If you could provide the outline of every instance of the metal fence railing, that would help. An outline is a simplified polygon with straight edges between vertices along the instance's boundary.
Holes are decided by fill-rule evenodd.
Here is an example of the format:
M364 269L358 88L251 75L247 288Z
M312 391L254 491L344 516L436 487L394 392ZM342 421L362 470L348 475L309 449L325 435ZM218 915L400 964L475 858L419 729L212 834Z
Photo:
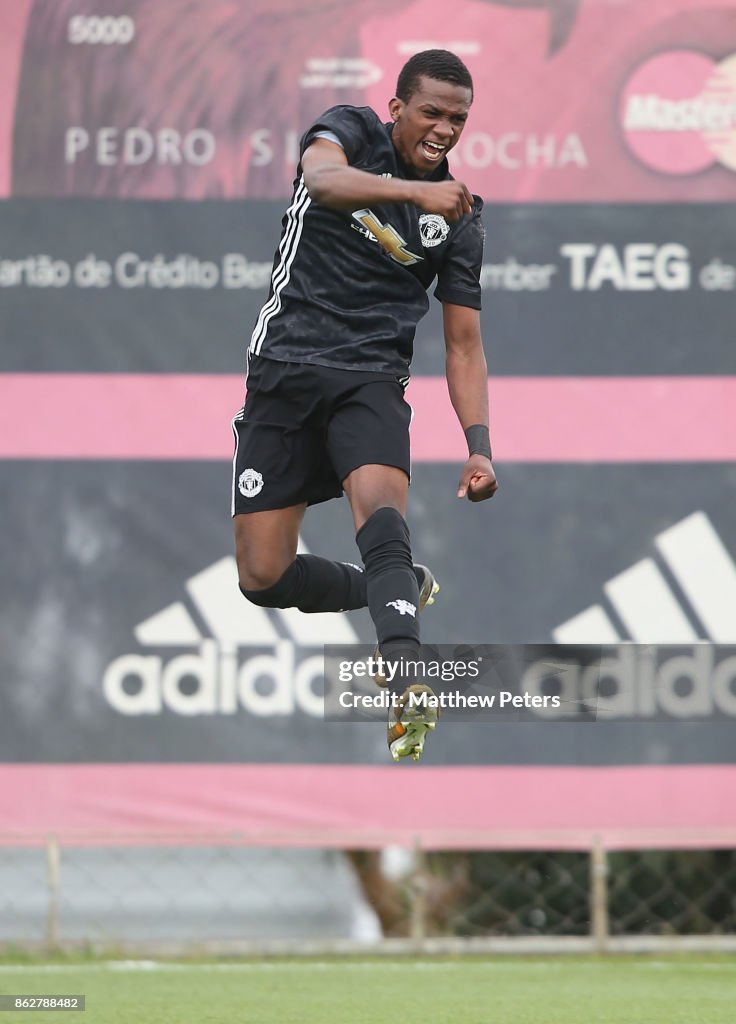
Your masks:
M227 837L206 844L106 845L66 845L51 837L43 846L0 845L0 949L58 950L78 947L156 951L229 950L246 952L383 949L425 950L489 948L509 950L598 951L695 945L715 949L736 949L736 849L607 851L598 843L586 851L437 851L391 847L376 851L256 846Z

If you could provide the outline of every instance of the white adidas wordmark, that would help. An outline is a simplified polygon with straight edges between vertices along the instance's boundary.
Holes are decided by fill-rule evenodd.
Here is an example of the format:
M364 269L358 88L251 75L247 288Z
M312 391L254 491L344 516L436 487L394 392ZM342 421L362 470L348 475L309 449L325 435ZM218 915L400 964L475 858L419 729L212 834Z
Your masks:
M359 640L345 613L316 613L307 615L293 608L268 611L246 601L238 591L236 559L227 556L185 581L191 610L184 601L176 601L134 627L135 638L142 647L163 650L165 655L132 653L121 656L108 665L103 678L103 694L118 712L128 715L159 714L165 708L183 715L234 714L242 707L259 716L291 714L296 708L315 716L323 714L323 657L302 650L330 644L355 644ZM165 660L166 648L193 647L194 651ZM251 648L251 653L241 665L236 657L240 648ZM306 547L300 542L299 553L306 553ZM254 648L266 649L256 655Z
M699 510L656 536L655 543L661 558L676 580L686 599L688 607L683 608L656 562L650 558L643 559L605 583L603 591L628 635L623 637L602 605L593 605L563 623L552 631L553 639L560 644L613 644L628 640L643 644L684 644L708 641L723 644L736 644L736 565L706 514Z

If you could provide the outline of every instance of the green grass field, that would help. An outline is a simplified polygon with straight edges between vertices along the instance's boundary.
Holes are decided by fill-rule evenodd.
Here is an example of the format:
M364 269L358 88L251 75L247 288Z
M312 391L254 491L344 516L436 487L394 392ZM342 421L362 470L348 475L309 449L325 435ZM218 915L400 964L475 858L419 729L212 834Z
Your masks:
M84 1013L62 1013L61 1021L81 1020L85 1024L309 1024L541 1024L736 1024L736 958L699 956L695 957L623 959L507 959L475 958L407 960L261 961L202 963L129 962L43 965L0 964L0 994L86 994L87 1008ZM59 1012L3 1012L0 1024L59 1021Z

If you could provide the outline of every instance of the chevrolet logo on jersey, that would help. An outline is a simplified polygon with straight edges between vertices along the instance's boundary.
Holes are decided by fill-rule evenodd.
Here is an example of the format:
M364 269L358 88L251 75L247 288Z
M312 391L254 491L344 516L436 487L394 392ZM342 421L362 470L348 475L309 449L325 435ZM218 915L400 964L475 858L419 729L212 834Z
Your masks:
M399 234L393 226L389 224L383 225L371 209L361 209L352 212L352 216L362 226L356 229L378 243L390 257L399 263L406 266L420 262L424 259L412 253L406 248L406 242Z

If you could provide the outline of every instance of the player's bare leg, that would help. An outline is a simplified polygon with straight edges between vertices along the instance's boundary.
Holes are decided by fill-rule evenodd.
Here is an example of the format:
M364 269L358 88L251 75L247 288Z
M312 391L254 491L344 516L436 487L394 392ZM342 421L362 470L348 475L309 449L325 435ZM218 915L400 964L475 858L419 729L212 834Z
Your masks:
M299 531L307 505L302 503L288 508L241 514L234 516L235 544L240 586L243 591L259 591L273 586L283 575L295 559L298 545Z
M356 468L343 482L343 487L350 503L356 532L364 526L371 515L381 508L393 508L404 517L406 513L408 498L408 478L402 470L392 466L370 464Z

